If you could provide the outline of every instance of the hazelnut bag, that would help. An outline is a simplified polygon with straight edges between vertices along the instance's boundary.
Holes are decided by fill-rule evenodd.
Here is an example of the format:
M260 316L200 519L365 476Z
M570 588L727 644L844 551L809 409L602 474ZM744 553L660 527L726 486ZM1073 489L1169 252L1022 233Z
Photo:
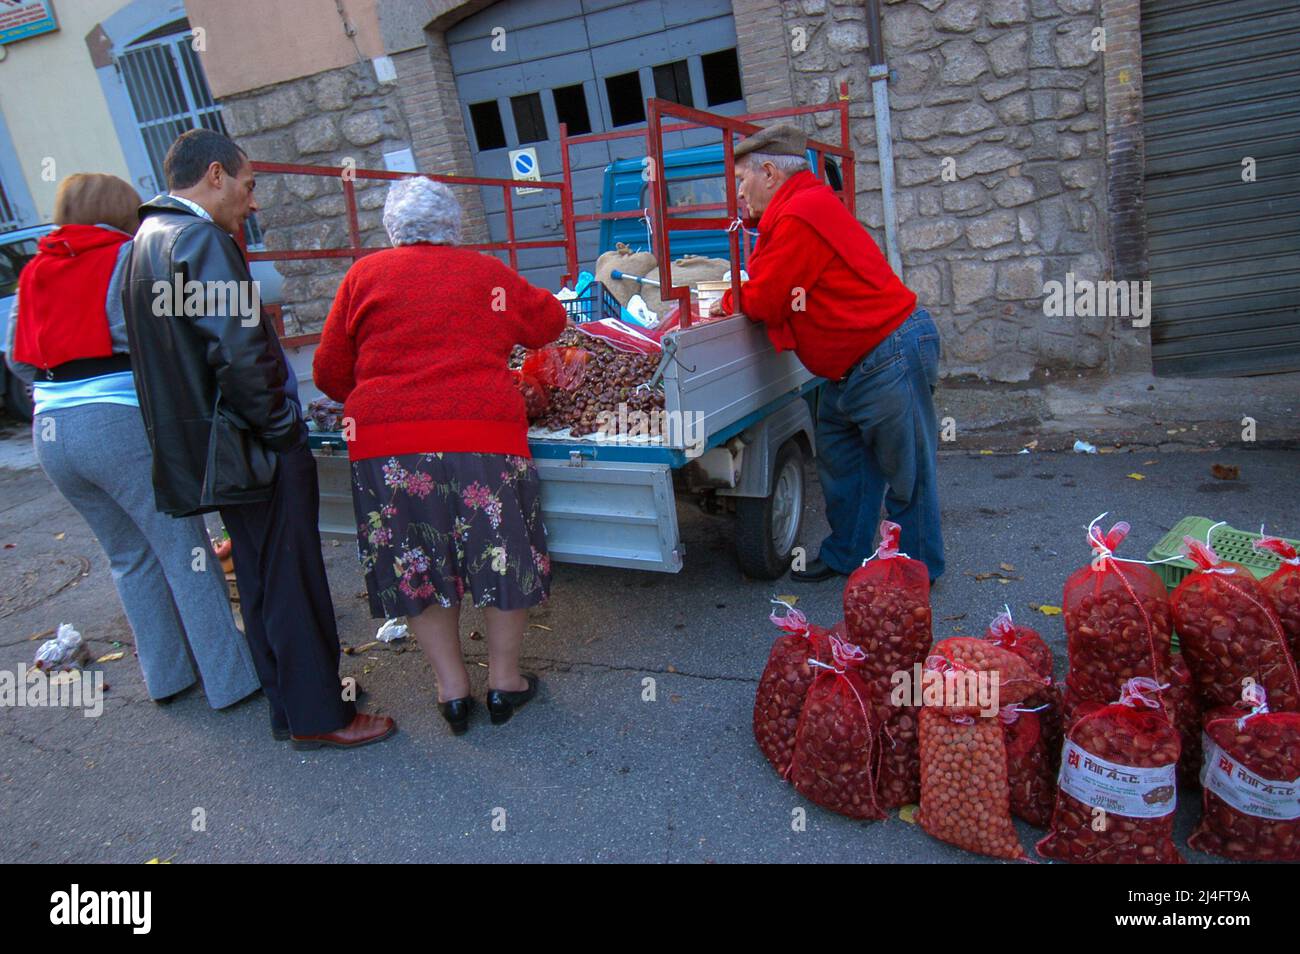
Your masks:
M932 836L966 850L1012 860L1027 860L1011 819L1006 750L1000 719L964 715L952 716L929 706L920 712L920 755L921 795L917 822Z
M1270 713L1264 689L1255 684L1243 690L1244 701L1236 707L1224 707L1207 714L1204 727L1203 818L1189 839L1190 847L1239 861L1300 861L1300 714L1292 712Z
M827 630L809 623L803 613L786 603L780 603L788 608L784 618L772 613L769 619L786 634L776 638L757 688L753 718L754 735L759 748L783 778L788 775L797 727L805 698L818 672L810 665L810 661L830 662L831 656Z
M881 542L875 554L850 575L843 593L844 617L849 640L863 648L867 658L861 672L877 699L887 697L892 674L901 671L909 672L925 659L932 642L928 568L924 564L898 552L899 524L884 520L880 526Z
M831 647L832 663L809 660L818 671L801 710L788 777L796 790L813 802L829 810L857 819L883 819L885 815L876 798L875 785L877 768L874 743L877 728L871 716L867 687L858 670L866 657L860 648L832 635L828 637Z
M1274 711L1300 711L1300 680L1279 619L1266 592L1246 567L1221 560L1210 546L1186 536L1183 549L1199 568L1180 583L1172 597L1174 620L1200 702L1206 709L1235 703L1248 680L1263 687Z
M1262 581L1262 587L1270 599L1284 631L1293 659L1300 659L1300 556L1292 545L1281 539L1272 537L1264 537L1254 542L1254 548L1275 554L1282 562L1278 569Z
M1068 642L1069 671L1066 680L1068 695L1079 702L1105 702L1118 698L1126 682L1135 677L1151 677L1164 682L1169 668L1172 626L1169 601L1165 585L1152 569L1146 565L1117 558L1112 554L1131 529L1127 523L1118 522L1103 536L1095 520L1087 532L1094 554L1092 562L1071 575L1066 582L1063 600L1064 623Z
M1082 703L1068 731L1062 757L1057 796L1050 833L1036 845L1044 858L1080 863L1183 863L1172 839L1176 794L1176 770L1180 749L1179 736L1156 695L1163 687L1145 676L1128 681L1115 704Z

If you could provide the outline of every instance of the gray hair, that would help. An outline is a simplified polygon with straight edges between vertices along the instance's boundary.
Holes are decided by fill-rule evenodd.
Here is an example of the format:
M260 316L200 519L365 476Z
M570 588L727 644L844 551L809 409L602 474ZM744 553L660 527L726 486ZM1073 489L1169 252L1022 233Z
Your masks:
M410 245L415 243L454 244L460 239L461 210L454 193L445 185L420 176L395 181L390 187L384 204L383 223L392 246Z
M811 169L806 157L756 152L751 152L740 157L739 162L753 163L754 167L759 167L765 162L769 162L788 175L801 171Z

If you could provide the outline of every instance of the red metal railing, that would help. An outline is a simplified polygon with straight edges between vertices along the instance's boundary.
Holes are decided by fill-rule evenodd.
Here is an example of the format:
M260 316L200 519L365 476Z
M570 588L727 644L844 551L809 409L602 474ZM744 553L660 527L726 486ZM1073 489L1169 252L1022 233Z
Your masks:
M547 248L568 248L565 240L516 241L513 217L513 188L556 189L560 194L561 214L567 219L573 208L569 181L551 182L399 172L383 170L255 161L251 164L255 173L335 177L341 181L347 213L349 244L343 248L246 252L249 261L280 261L348 258L354 261L383 249L361 247L354 181L359 179L392 181L418 175L450 185L500 187L503 191L507 241L469 244L462 247L486 251L508 251L511 268L518 270L518 251L522 249ZM319 333L282 337L283 345L294 347L315 343L321 338Z
M738 210L734 179L733 136L750 136L761 128L755 122L832 111L839 113L841 146L809 139L807 144L816 157L815 175L822 176L826 155L835 155L842 160L842 188L838 193L851 213L856 214L855 161L850 145L848 82L841 82L838 99L826 104L778 109L735 117L722 116L656 98L647 99L647 123L646 128L569 137L566 124L560 123L563 180L567 195L572 196L572 168L569 154L571 146L629 138L645 138L651 173L651 199L648 209L576 214L565 216L566 270L564 284L570 284L578 274L576 224L650 216L654 247L659 261L661 299L678 301L682 309L681 327L690 327L689 286L671 286L671 257L668 253L668 232L675 230L729 230L733 299L739 301L740 238L733 226ZM663 135L697 128L717 128L723 132L724 178L728 202L668 207ZM685 213L725 211L728 217L686 217ZM663 116L676 117L684 121L664 126ZM744 238L748 252L748 232Z

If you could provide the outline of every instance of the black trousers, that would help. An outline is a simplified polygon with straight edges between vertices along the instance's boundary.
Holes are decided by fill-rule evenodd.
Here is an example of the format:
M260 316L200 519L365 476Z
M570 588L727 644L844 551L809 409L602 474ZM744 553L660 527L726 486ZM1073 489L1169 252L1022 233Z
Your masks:
M273 728L289 728L296 736L331 732L349 724L356 712L354 703L345 701L338 671L340 651L336 623L322 555L318 525L319 489L315 461L305 443L300 448L280 454L272 499L267 502L222 507L220 513L231 540L245 630L261 683L269 701Z

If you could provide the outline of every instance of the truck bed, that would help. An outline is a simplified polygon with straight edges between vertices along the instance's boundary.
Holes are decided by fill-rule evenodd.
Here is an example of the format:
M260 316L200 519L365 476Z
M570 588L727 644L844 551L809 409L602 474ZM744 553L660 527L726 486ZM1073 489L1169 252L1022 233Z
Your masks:
M542 481L542 505L551 556L558 561L676 572L683 564L671 470L684 466L692 457L679 427L676 434L651 440L625 440L530 432L529 445ZM720 444L811 390L819 381L790 353L776 354L762 327L740 315L696 325L665 335L662 374L666 412L702 421L703 450ZM346 447L339 433L312 433L321 486L320 526L323 536L356 538Z

